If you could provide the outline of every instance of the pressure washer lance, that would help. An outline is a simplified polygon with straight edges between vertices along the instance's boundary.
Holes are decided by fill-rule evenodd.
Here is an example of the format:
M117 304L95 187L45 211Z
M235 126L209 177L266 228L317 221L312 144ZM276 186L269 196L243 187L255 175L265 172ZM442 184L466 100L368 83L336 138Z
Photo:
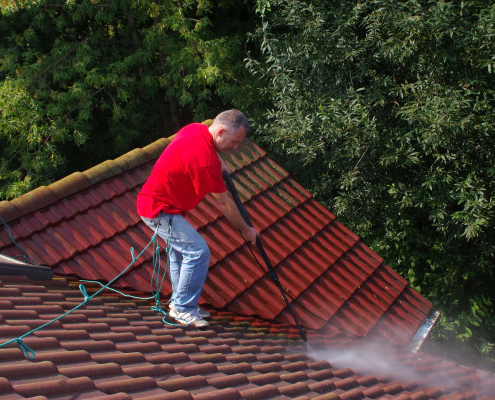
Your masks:
M285 302L287 305L290 312L299 331L300 336L307 345L307 336L300 325L286 296L277 274L267 256L259 237L256 239L256 245L268 269L269 276L279 289ZM223 170L222 175L228 190L231 194L245 222L251 227L253 226L248 214L239 197L234 184L229 174Z

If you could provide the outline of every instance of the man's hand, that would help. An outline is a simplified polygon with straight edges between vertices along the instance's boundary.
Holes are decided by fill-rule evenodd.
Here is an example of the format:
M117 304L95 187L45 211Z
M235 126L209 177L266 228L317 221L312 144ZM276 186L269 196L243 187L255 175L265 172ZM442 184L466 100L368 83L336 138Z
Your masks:
M222 193L212 193L213 198L215 199L217 204L223 213L230 222L239 229L243 237L248 241L254 244L256 243L256 240L259 235L258 231L251 227L245 222L236 205L234 201L230 196L230 195L227 191Z
M259 236L259 232L253 228L252 227L248 227L248 229L244 231L241 231L241 233L245 240L252 243L252 244L256 244L256 241Z

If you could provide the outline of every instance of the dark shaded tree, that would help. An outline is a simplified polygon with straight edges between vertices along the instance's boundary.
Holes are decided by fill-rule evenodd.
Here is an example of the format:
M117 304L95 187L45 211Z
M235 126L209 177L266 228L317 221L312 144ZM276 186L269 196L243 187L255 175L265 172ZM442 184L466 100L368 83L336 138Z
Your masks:
M3 1L0 26L0 145L2 149L0 161L0 198L10 199L38 186L55 180L75 170L85 169L105 159L115 157L134 147L146 144L162 135L169 135L185 123L209 118L222 108L241 107L249 111L249 104L255 104L249 89L254 82L243 65L246 31L253 29L254 11L249 2L204 0L193 2L174 1L88 0L66 1L16 1Z
M257 10L263 20L253 38L263 52L263 59L252 57L247 61L252 71L266 83L263 96L273 102L273 107L257 119L261 139L298 180L354 230L393 267L445 313L437 337L466 341L472 351L494 358L495 318L493 299L495 252L495 74L495 5L484 1L347 1L259 0Z

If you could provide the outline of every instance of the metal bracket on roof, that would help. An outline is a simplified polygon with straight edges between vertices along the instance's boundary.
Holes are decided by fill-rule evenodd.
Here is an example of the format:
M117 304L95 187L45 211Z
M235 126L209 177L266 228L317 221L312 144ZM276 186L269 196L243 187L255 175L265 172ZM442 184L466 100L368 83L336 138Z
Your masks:
M431 330L437 321L441 313L440 311L435 310L431 309L428 315L418 329L413 337L410 342L412 352L418 352L426 339Z
M25 275L28 279L35 280L49 280L53 277L53 272L51 268L47 266L36 265L25 263L10 257L6 256L0 254L0 275L5 275L9 276L16 275Z

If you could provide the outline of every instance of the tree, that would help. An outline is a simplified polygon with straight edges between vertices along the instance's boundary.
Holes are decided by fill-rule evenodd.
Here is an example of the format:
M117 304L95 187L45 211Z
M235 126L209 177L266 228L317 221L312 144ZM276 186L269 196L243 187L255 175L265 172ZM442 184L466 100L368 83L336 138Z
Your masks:
M105 159L115 157L136 146L147 144L163 134L169 135L186 122L205 119L224 107L248 107L255 102L247 90L253 82L243 65L245 33L252 25L254 16L248 1L240 3L232 0L219 2L208 1L184 2L176 0L158 1L105 0L27 1L18 0L4 3L0 22L0 144L2 151L0 162L0 199L11 199L42 184L46 184L73 171L88 168Z
M495 154L495 76L493 72L495 61L495 6L482 1L411 1L397 2L387 0L326 2L322 0L259 0L256 8L263 21L251 39L258 43L264 55L263 59L249 58L248 64L252 72L265 82L263 96L273 102L273 107L257 119L262 140L298 180L354 230L393 267L445 312L437 337L453 337L468 342L472 349L494 359L495 315L492 306L493 300L495 248L495 170L493 162Z

